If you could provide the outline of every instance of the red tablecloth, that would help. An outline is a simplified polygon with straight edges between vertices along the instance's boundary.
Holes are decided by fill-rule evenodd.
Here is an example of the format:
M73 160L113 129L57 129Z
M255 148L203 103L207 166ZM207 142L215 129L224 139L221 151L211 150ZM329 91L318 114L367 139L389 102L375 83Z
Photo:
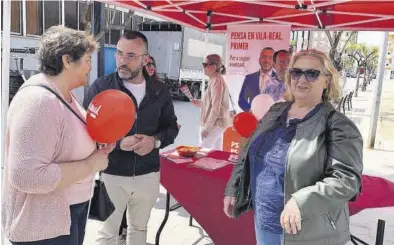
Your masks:
M193 217L204 229L213 241L215 245L256 245L253 220L253 213L249 212L235 220L228 218L223 211L223 205L224 189L231 174L233 165L226 166L220 169L209 171L198 168L192 167L187 163L181 164L177 164L163 157L161 159L161 183L171 194ZM394 183L377 177L363 176L363 193L357 201L349 205L351 215L367 208L394 206ZM227 160L230 154L229 152L214 151L207 156Z

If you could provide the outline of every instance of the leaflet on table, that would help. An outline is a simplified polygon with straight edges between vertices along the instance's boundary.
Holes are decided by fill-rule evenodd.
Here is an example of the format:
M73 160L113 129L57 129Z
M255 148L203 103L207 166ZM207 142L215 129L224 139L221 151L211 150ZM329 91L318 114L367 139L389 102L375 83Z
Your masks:
M201 168L207 170L215 170L223 167L232 163L226 160L221 160L213 158L208 157L204 157L190 164L190 166Z
M229 159L228 157L228 161L233 162L231 163L236 163L238 160L239 155L235 154L230 154Z
M169 160L177 164L188 163L194 162L193 161L193 159L191 158L177 158L179 159L173 158L166 158Z

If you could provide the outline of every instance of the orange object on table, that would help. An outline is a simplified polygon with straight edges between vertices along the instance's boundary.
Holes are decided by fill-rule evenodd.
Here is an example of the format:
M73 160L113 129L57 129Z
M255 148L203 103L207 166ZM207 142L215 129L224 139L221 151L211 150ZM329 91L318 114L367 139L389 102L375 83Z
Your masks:
M233 126L231 126L227 128L223 134L223 151L228 152L234 153L235 154L239 154L240 152L240 142L241 136L236 130Z
M184 157L194 157L196 154L200 149L199 147L187 146L178 146L176 149L177 153L178 151L179 156Z

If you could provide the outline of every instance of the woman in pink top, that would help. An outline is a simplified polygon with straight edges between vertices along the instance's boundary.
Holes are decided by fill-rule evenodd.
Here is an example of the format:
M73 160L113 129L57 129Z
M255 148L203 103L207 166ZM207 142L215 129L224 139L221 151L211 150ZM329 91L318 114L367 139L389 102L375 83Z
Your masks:
M211 54L206 57L203 64L204 70L204 74L209 77L208 87L202 99L201 103L197 102L193 102L201 105L200 123L201 131L201 146L218 150L222 150L223 140L223 134L225 130L230 124L230 113L229 106L230 97L228 89L222 75L225 75L225 68L219 55L215 54Z
M94 174L106 168L108 163L108 155L113 148L113 145L97 151L95 142L89 136L84 124L53 94L43 87L26 85L46 85L57 93L81 118L85 118L86 113L73 96L71 92L75 88L87 85L89 72L91 68L91 54L97 49L97 44L94 38L82 32L59 26L55 26L48 29L43 35L39 52L40 69L41 73L31 77L14 97L9 109L7 121L6 146L6 160L4 172L4 185L2 199L2 227L6 237L15 245L82 245L84 237L85 226L88 213L88 203L92 196Z

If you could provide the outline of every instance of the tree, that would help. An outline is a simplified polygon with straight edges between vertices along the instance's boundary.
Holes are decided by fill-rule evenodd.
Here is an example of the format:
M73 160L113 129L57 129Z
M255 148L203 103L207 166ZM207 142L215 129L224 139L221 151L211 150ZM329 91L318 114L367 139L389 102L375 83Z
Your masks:
M366 70L368 65L369 65L371 69L374 67L375 59L377 59L379 51L379 49L377 46L367 47L365 43L359 44L355 44L353 43L348 46L347 50L348 56L356 61L357 65L357 80L354 95L356 98L358 95L359 84L360 76L360 69L363 68ZM363 90L365 91L366 87L367 86L363 84ZM365 76L364 74L364 80L365 78L366 74Z
M352 71L354 67L355 61L354 59L348 56L346 56L342 58L342 68L347 72Z
M290 49L289 51L291 55L296 51L297 47L297 41L293 39L292 41L291 39L290 45Z
M349 43L352 39L357 33L356 31L352 31L347 38L344 43L343 47L339 47L339 44L343 35L346 31L330 31L326 30L325 32L329 41L330 45L330 48L329 55L337 70L340 71L342 70L342 65L341 58Z
M363 90L364 92L366 89L367 82L369 85L372 78L373 74L376 74L376 72L378 64L378 57L379 56L375 55L369 59L366 65L366 75L364 79L364 83Z

